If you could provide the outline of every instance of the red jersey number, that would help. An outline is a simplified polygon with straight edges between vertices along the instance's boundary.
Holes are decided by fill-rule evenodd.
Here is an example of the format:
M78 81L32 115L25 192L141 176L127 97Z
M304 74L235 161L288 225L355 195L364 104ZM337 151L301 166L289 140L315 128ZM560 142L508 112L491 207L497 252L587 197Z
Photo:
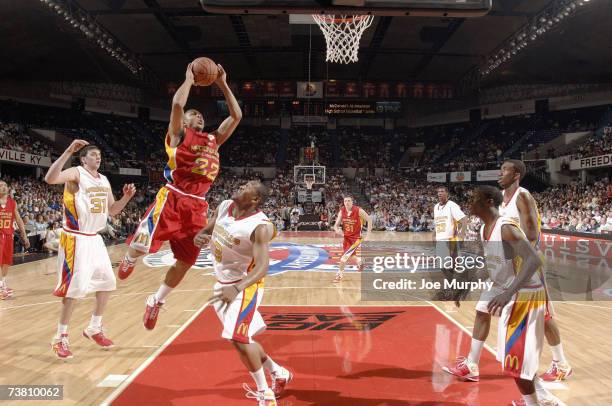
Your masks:
M0 233L5 234L12 234L13 232L14 212L16 207L15 202L11 198L7 198L6 206L3 209L0 205Z

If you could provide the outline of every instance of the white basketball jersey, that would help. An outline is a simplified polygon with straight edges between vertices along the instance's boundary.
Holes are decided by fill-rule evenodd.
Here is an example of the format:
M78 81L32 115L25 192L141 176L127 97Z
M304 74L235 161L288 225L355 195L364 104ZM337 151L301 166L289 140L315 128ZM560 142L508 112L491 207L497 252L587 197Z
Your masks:
M218 206L216 223L212 235L211 247L215 274L218 281L222 283L232 283L241 280L254 267L253 250L253 244L251 240L251 236L257 227L262 224L272 224L266 215L261 211L243 218L233 218L232 213L234 204L232 200L225 200Z
M508 217L520 225L520 217L517 205L517 199L520 193L524 192L529 193L528 190L520 186L514 193L511 197L508 203L503 202L499 207L499 212L500 216ZM506 192L504 189L503 194L506 199Z
M517 205L517 200L520 193L526 193L530 195L530 192L526 189L520 186L514 193L511 198L507 204L502 201L502 203L499 207L499 215L511 219L519 225L519 229L521 225L520 214ZM537 222L538 232L541 228L541 220L539 212L536 206ZM504 190L504 198L506 192ZM536 244L536 250L538 247Z
M498 217L498 218L489 236L484 236L484 224L480 230L480 234L482 242L488 270L490 278L495 285L504 289L509 287L520 268L522 261L520 257L512 259L506 259L502 237L502 226L507 224L515 226L522 232L518 223L507 217ZM526 285L541 285L537 271Z
M437 241L450 240L456 239L458 230L457 229L457 223L466 216L465 215L458 205L449 199L443 206L439 203L434 206L434 219L436 238Z
M63 199L64 211L64 228L75 231L88 234L95 234L106 227L108 215L108 198L110 193L112 193L110 184L107 178L101 174L97 178L92 175L82 167L78 166L80 178L78 186L78 191L74 194L69 192L65 186Z

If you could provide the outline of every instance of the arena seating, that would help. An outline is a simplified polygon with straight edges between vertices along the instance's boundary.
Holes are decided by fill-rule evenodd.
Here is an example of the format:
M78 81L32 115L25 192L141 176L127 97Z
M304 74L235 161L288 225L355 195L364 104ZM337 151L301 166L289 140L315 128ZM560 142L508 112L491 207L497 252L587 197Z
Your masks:
M221 149L222 170L207 198L212 211L221 200L229 198L238 185L249 179L263 179L263 174L247 169L238 174L231 172L228 167L276 166L280 156L286 157L273 180L265 180L270 187L271 195L265 209L280 231L296 227L295 215L303 214L303 208L295 204L292 166L299 163L299 149L314 142L319 151L319 163L328 166L327 181L324 190L324 203L314 205L314 214L320 221L319 228L327 228L333 223L345 193L352 193L372 215L375 230L428 231L432 229L431 209L436 201L435 188L423 181L427 171L471 170L496 168L509 151L518 154L563 132L592 130L601 125L601 118L608 110L606 106L528 116L488 120L475 124L468 123L391 131L369 128L342 127L329 132L320 128L295 127L287 131L288 143L282 147L283 132L279 128L242 126ZM4 101L0 106L0 146L46 156L62 153L51 145L28 135L28 127L54 128L71 137L83 137L101 146L111 167L163 168L166 158L162 143L167 123L88 113L78 113L52 107L43 107ZM540 207L544 227L593 233L607 232L612 226L611 192L605 177L594 182L556 186L535 195ZM4 175L20 205L20 211L27 221L28 233L42 237L45 230L61 219L61 190L30 177L16 178ZM121 239L131 233L148 204L152 201L159 184L140 182L138 194L125 211L110 223L110 234ZM572 159L612 152L612 133L592 133L570 153ZM423 155L410 160L410 166L401 170L393 169L402 152L409 146L408 140L425 143L426 149ZM468 185L451 186L451 194L465 208ZM335 166L363 168L353 184ZM384 176L363 175L372 167L386 167ZM540 166L529 164L530 171L542 170ZM42 246L37 240L36 249Z

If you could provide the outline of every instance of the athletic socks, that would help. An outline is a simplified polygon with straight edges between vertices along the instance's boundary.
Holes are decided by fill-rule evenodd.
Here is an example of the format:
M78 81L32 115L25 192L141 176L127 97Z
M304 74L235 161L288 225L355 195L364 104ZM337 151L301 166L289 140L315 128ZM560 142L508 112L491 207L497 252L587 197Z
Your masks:
M58 339L63 335L67 334L68 326L69 325L62 324L58 324L58 327L55 338Z
M263 368L261 368L254 372L249 372L255 382L257 386L257 390L260 392L268 390L268 386Z
M160 303L164 303L165 299L172 290L173 288L170 287L164 283L162 283L160 287L156 293L155 296L156 301Z
M103 316L97 316L92 314L92 315L89 326L90 329L98 330L101 329L102 323L101 325L102 317Z
M565 357L562 344L561 343L555 346L551 346L552 351L553 355L553 360L557 362L564 363L568 362L567 361Z
M471 348L470 352L468 356L468 360L473 363L478 364L479 364L480 359L483 347L484 347L484 341L480 341L473 338L472 339L471 344Z

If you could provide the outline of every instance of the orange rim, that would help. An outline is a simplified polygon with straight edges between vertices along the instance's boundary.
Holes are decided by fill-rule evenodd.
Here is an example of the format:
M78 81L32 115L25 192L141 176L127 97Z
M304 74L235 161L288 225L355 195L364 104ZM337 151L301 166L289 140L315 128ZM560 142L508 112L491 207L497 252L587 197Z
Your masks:
M331 17L328 15L315 15L318 17L322 19L327 23L332 23L336 24L343 23L350 23L354 21L358 21L363 19L369 16L370 15L356 15L352 17L340 18Z

